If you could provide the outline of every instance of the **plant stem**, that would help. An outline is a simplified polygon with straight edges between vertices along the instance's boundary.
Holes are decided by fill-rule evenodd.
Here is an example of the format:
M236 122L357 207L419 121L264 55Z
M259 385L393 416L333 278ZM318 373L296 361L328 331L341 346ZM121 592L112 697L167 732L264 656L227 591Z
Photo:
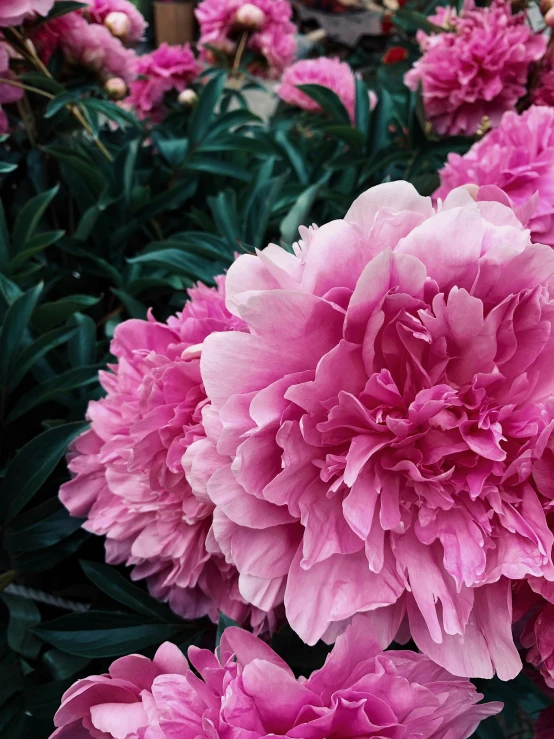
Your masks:
M246 46L248 39L248 31L243 31L237 50L233 64L231 75L233 77L238 77L238 72Z
M52 94L35 87L24 84L17 81L5 78L0 78L0 84L6 84L17 88L53 99L56 97Z

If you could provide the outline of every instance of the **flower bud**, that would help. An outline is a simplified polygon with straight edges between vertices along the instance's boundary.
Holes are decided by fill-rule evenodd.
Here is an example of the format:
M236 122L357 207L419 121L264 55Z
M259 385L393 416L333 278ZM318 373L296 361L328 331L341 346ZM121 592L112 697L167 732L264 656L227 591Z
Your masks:
M237 24L251 30L259 30L265 21L265 14L262 9L251 3L246 3L237 10L235 18Z
M190 89L186 89L181 91L178 97L178 103L184 108L189 108L193 107L196 103L198 99L198 95L194 90Z
M127 96L128 90L127 86L125 82L122 78L118 77L112 77L105 82L104 89L110 97L114 100L120 100Z
M131 23L128 15L122 12L113 11L108 14L104 20L104 24L108 29L112 35L120 39L125 39L131 31Z
M99 71L103 69L105 60L105 53L103 49L95 48L91 48L84 51L79 61L82 65L95 71Z
M546 24L551 27L554 27L554 7L551 7L546 13L544 17Z

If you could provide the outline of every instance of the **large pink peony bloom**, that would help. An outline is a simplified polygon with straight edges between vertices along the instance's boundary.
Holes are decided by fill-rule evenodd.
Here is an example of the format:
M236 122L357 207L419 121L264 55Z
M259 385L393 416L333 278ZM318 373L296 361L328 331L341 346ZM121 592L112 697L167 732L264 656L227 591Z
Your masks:
M196 78L200 71L200 67L189 45L179 46L172 46L162 43L159 48L148 54L137 57L135 67L135 79L130 86L130 93L125 102L134 109L139 117L144 118L150 117L157 121L164 117L165 108L163 103L165 94L171 90L182 91Z
M454 188L466 184L495 185L503 189L516 206L521 206L538 192L536 209L529 222L533 241L554 245L554 108L533 106L520 116L513 112L505 113L498 128L490 132L463 156L453 153L449 154L445 167L440 172L441 186L434 195L443 198Z
M21 98L23 94L22 90L10 85L4 84L0 84L0 135L8 133L9 129L8 120L4 110L2 109L2 105L15 102ZM5 79L9 78L11 74L9 64L10 58L8 48L5 44L0 41L0 77Z
M26 17L35 13L45 17L52 8L55 0L3 0L0 4L0 27L20 24Z
M546 47L546 37L535 33L526 24L525 13L511 14L511 4L506 0L495 0L488 8L475 8L473 0L469 0L459 18L452 8L444 9L429 19L450 30L429 36L420 30L417 36L423 55L405 76L405 84L415 92L421 83L426 115L438 133L452 135L460 134L471 135L477 132L484 116L488 117L493 127L499 124L503 112L513 109L517 100L525 94L528 74L532 63L542 57Z
M90 0L90 4L87 10L87 14L90 20L95 23L110 25L111 13L121 14L128 19L128 31L122 39L127 45L137 45L143 38L148 25L140 12L130 0Z
M208 438L188 447L183 464L203 481L211 475L206 490L216 506L210 545L240 570L239 589L246 600L267 611L284 599L288 621L306 643L332 639L356 612L371 612L383 644L391 642L405 614L418 648L454 674L510 679L522 666L511 636L511 581L531 576L554 579L551 557L553 538L543 512L552 502L554 404L547 402L554 390L554 301L548 289L554 273L554 250L530 242L529 234L508 206L491 200L491 187L476 203L463 187L452 192L437 210L408 183L396 182L372 188L356 200L345 217L314 230L304 230L293 255L272 244L256 256L242 255L228 270L227 308L247 323L251 333L215 333L206 339L200 363L210 404Z
M323 667L308 678L296 679L288 666L267 644L246 631L233 627L224 632L217 656L207 650L189 647L188 657L201 679L188 667L185 659L172 644L163 645L152 662L138 655L121 658L113 664L108 675L96 676L79 681L65 693L55 719L58 728L51 739L71 739L101 736L107 739L223 739L227 737L258 739L267 736L316 739L331 737L355 737L439 739L467 739L483 719L500 711L501 703L476 704L482 697L468 680L455 678L423 655L408 651L382 653L364 616L359 616L339 639Z
M198 6L195 13L200 26L200 34L199 45L202 49L201 58L207 61L213 61L212 54L207 45L217 49L233 58L243 33L248 31L247 49L258 57L251 67L251 72L277 79L286 67L292 63L296 54L295 25L291 23L292 9L288 0L253 0L247 3L243 0L203 0ZM260 15L261 21L258 27L248 29L237 20L237 15L246 4L257 8L262 11Z
M349 114L351 121L355 121L355 100L356 94L355 77L352 69L348 63L334 59L322 57L315 59L298 61L286 69L281 82L276 92L284 101L308 111L320 112L321 108L319 104L298 89L298 85L315 84L329 88L340 98ZM373 110L377 102L376 94L369 90L370 105Z
M195 478L195 495L185 477L180 458L190 444L205 437L202 414L206 399L200 376L199 360L202 342L213 331L240 330L244 324L225 310L222 278L218 278L219 289L200 287L191 290L191 299L182 312L165 324L154 321L128 320L117 327L111 350L119 362L100 376L107 394L106 398L89 404L88 415L93 427L79 438L73 448L69 466L75 477L60 490L61 500L73 515L87 518L85 529L106 537L107 562L133 565L133 579L146 578L151 593L188 619L208 614L216 620L218 608L235 620L243 621L250 611L238 591L236 570L220 556L212 556L205 550L213 506L202 487L200 478ZM255 612L252 618L256 626L266 616Z

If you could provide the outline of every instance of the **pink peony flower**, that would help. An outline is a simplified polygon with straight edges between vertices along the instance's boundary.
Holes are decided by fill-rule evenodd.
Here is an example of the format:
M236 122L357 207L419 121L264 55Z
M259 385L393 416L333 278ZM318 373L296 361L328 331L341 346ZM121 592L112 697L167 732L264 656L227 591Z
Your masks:
M90 0L90 4L87 10L87 14L90 20L95 23L107 25L112 33L118 28L110 28L110 17L114 18L113 14L123 14L128 20L128 31L122 35L118 33L114 34L123 40L127 45L137 45L143 38L148 25L140 12L130 0Z
M127 82L134 77L134 61L136 56L133 51L125 48L119 39L115 38L105 26L89 22L78 12L72 12L55 19L40 27L31 37L44 61L60 46L69 63L85 66L98 73L101 78L105 80L117 76Z
M538 192L538 199L535 211L528 224L534 241L554 246L554 109L533 106L521 115L511 112L505 113L498 128L490 132L463 156L453 153L449 154L445 167L440 171L441 185L434 196L444 198L453 189L463 184L495 185L503 189L516 206L521 206Z
M7 84L0 84L0 136L9 132L9 123L5 112L2 108L2 105L15 102L21 98L23 94L23 90ZM8 47L0 41L0 77L5 79L9 78L11 74L9 65L10 59Z
M513 678L522 666L511 635L511 581L533 576L554 580L551 556L553 537L543 513L552 503L554 403L548 401L554 391L554 300L548 289L554 273L554 250L533 243L512 210L492 197L506 198L500 190L488 188L474 200L464 187L453 191L437 210L408 183L394 182L373 188L357 198L345 217L314 230L301 229L302 240L291 254L272 244L259 254L241 256L229 269L226 286L228 310L245 321L251 333L214 333L205 340L200 368L211 407L207 439L189 446L184 458L185 470L193 469L216 506L209 546L238 568L241 596L264 611L284 602L289 623L308 645L323 637L331 641L356 612L371 612L383 645L389 644L407 614L411 635L422 652L456 675Z
M163 102L165 94L171 90L182 91L196 78L200 71L200 67L193 54L188 44L182 46L172 46L162 43L160 47L151 53L137 57L135 67L135 79L130 86L130 94L125 103L134 109L139 117L144 118L162 119L166 110Z
M243 322L227 312L224 306L224 280L218 277L219 289L199 287L190 291L191 299L180 313L165 322L128 320L117 327L111 350L119 362L99 376L108 396L89 405L88 416L93 426L75 442L69 464L75 478L61 487L60 498L73 515L87 518L85 529L106 537L106 558L109 563L123 563L133 566L132 579L146 579L151 593L160 600L168 601L173 610L187 618L196 618L206 614L216 620L218 608L236 621L243 621L251 611L239 593L235 568L226 564L222 555L211 556L206 547L213 507L202 487L202 481L196 476L194 495L184 475L181 459L187 447L194 442L201 444L205 436L203 409L206 399L200 376L199 361L202 343L211 331L241 330ZM253 610L252 621L258 626L266 615Z
M535 105L554 106L554 74L552 49L548 49L541 62L536 84L531 91L531 100Z
M301 108L305 110L321 112L321 107L310 97L298 89L298 85L315 84L329 88L340 98L349 114L351 121L355 122L355 99L356 95L355 76L348 63L324 57L315 59L298 61L286 69L281 82L276 92L287 103ZM374 92L368 90L371 110L375 107L377 100Z
M3 27L20 24L26 17L36 13L42 16L46 16L52 8L55 0L2 0L0 7L0 27Z
M440 739L467 739L482 720L501 711L502 703L475 704L483 697L469 681L454 677L422 655L407 651L381 652L365 616L359 616L339 639L324 666L309 677L296 679L287 664L265 643L246 631L233 627L224 632L218 653L190 646L187 656L201 678L188 668L185 659L172 644L163 644L152 662L138 655L122 658L113 664L108 675L96 676L79 681L65 693L55 719L57 730L50 739L69 739L102 736L108 739L166 739L244 737L251 739L273 736L324 739L328 737L354 737Z
M257 58L251 67L251 72L272 78L278 78L286 67L292 63L296 55L295 25L291 23L292 9L288 0L256 0L246 3L242 0L203 0L196 9L195 13L200 26L199 46L202 50L201 59L210 62L214 62L212 52L206 46L211 46L230 56L234 56L243 33L249 34L246 46ZM248 16L247 20L253 17L253 8L257 8L262 12L257 17L256 29L253 31L250 23L244 23L244 16ZM240 10L248 5L248 13Z
M476 9L472 0L468 0L459 18L453 8L443 9L429 20L450 30L430 36L419 30L417 37L423 54L404 78L407 86L415 92L421 83L426 115L438 133L450 135L462 134L469 135L476 133L484 117L488 117L492 126L497 126L504 112L513 109L517 100L525 94L528 74L532 63L542 57L546 47L546 37L535 33L526 24L525 13L511 14L511 4L505 0L495 0L490 7Z
M554 688L554 584L541 578L529 578L527 582L522 582L516 591L514 602L514 622L522 620L524 627L520 637L521 645L528 650L526 656L527 661L539 670L548 688Z

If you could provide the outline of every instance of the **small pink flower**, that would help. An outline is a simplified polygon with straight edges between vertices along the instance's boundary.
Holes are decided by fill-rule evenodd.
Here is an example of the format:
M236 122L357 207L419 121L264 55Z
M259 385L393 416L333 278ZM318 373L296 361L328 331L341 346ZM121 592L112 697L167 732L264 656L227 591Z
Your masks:
M148 25L140 12L130 0L91 0L87 13L90 20L94 23L106 25L112 34L121 39L128 45L136 45L142 40Z
M449 30L429 36L420 30L417 36L423 55L405 76L405 84L415 92L421 83L425 113L438 133L449 135L476 133L484 117L488 118L493 127L498 125L503 113L514 108L517 101L525 94L528 75L532 63L541 58L546 48L545 34L536 34L527 26L525 12L512 14L511 5L507 0L494 0L489 7L475 8L473 0L468 0L459 18L453 8L441 9L429 19Z
M133 566L132 578L147 580L150 591L188 619L207 615L216 620L218 608L236 621L243 621L250 615L254 625L259 626L268 616L250 608L239 593L237 570L226 563L220 554L212 554L208 540L213 506L195 469L188 472L195 485L194 494L185 476L182 458L190 444L207 445L206 433L211 432L211 419L200 374L200 358L203 342L211 332L243 330L244 323L226 311L224 303L224 278L218 278L218 290L200 286L190 291L191 299L180 313L161 324L150 316L147 321L130 320L118 325L111 349L118 361L99 377L107 393L104 399L89 404L88 413L92 428L77 439L71 452L69 466L75 477L61 488L60 498L73 515L87 518L84 528L106 538L106 559L112 563L124 563Z
M351 121L355 121L355 101L356 93L355 76L350 66L345 62L324 57L315 59L298 61L286 69L281 82L276 92L283 100L291 105L295 105L305 110L321 112L321 106L298 88L299 85L310 84L316 84L329 88L340 98L349 114ZM374 92L369 91L371 110L375 107L377 100Z
M250 17L254 17L254 7L258 12L256 16L256 29L249 33L246 48L256 56L250 72L272 78L278 78L287 66L293 62L296 53L295 26L291 23L292 9L288 0L256 0L246 3L241 0L203 0L198 6L195 13L200 26L199 46L202 60L213 62L212 53L207 47L212 46L229 55L233 54L244 31L244 23L236 21L247 8Z
M181 92L196 78L200 71L200 67L189 45L179 46L172 46L162 43L160 47L153 52L137 57L135 67L135 79L130 86L130 94L126 101L141 118L150 118L157 121L162 119L166 111L164 104L165 94L171 90Z
M193 646L188 649L188 657L196 673L189 668L186 660L172 644L162 644L152 662L144 657L133 655L117 660L107 675L95 676L79 681L65 693L55 719L57 730L50 739L101 738L112 739L261 739L265 737L308 737L312 739L339 737L446 739L467 739L482 720L501 711L502 703L477 704L482 697L469 681L454 677L422 655L409 651L382 652L365 617L359 616L339 639L323 667L308 678L296 678L289 667L267 644L246 631L233 627L225 630L216 654Z
M54 4L54 0L3 0L0 4L0 27L2 27L20 24L26 18L35 13L45 17L52 8Z
M498 128L488 133L463 156L455 153L449 154L446 165L440 171L441 185L434 195L444 199L451 190L462 185L471 184L475 186L494 185L502 189L515 206L523 207L537 193L538 198L534 212L529 213L528 225L534 241L554 246L554 108L533 106L519 116L514 112L505 113Z

